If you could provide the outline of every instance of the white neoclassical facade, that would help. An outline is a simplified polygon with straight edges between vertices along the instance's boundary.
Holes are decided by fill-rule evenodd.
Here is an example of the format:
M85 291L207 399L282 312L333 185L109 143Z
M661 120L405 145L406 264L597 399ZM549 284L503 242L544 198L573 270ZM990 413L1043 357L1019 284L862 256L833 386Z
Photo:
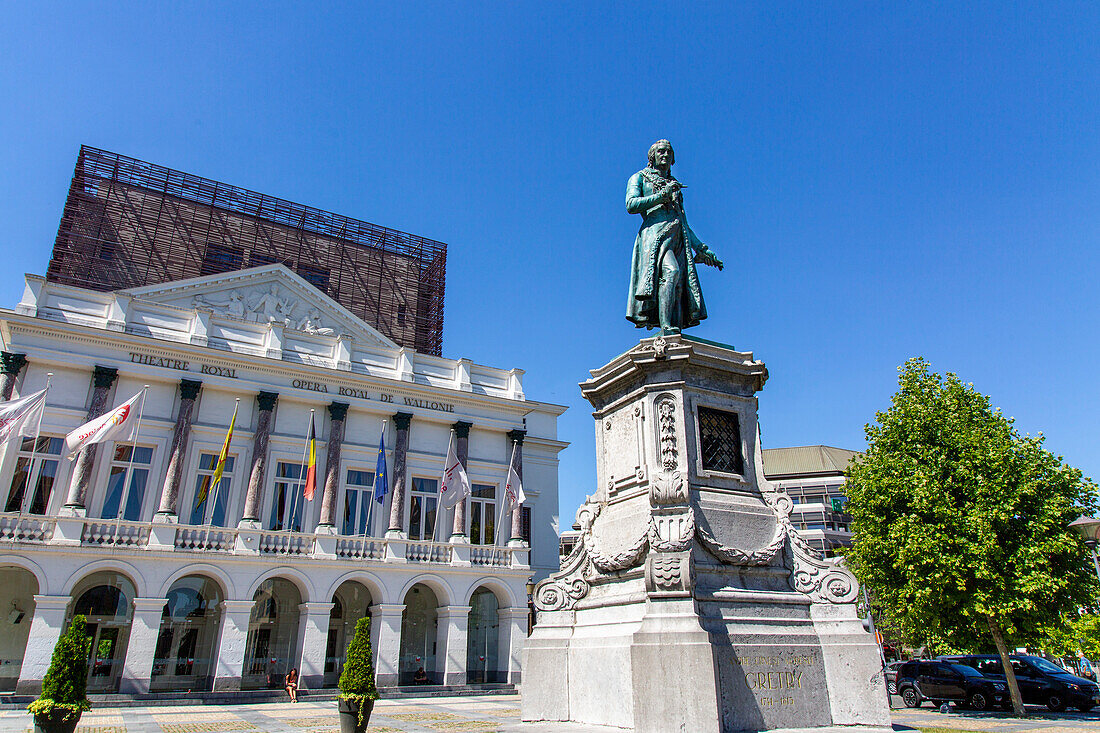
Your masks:
M379 685L407 684L420 668L437 685L516 681L528 622L527 582L557 569L558 441L555 424L564 407L526 399L519 371L420 354L398 346L282 265L267 266L116 292L100 292L56 284L28 274L24 295L14 309L0 309L4 400L50 386L40 437L7 444L0 461L0 688L32 692L40 685L58 634L74 614L85 614L93 634L89 691L130 693L281 688L284 673L297 666L305 689L334 686L357 619L370 616ZM148 384L137 440L105 443L66 459L61 445L66 432L141 392ZM453 509L437 510L437 493L448 443L453 439L473 485L473 495ZM317 490L311 501L304 498L303 454L311 410L317 435ZM390 490L381 506L371 500L379 440L384 425ZM522 475L527 504L505 512L502 495L510 460ZM223 480L215 492L208 490L237 400L239 411Z

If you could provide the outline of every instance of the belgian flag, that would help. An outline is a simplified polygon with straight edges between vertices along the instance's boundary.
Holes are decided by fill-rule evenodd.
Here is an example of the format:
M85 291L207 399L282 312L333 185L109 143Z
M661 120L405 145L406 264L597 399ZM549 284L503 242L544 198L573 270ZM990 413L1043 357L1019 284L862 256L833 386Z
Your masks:
M306 500L312 500L316 489L316 441L314 421L313 415L311 410L309 431L307 441L307 459L306 474L304 490L304 496Z

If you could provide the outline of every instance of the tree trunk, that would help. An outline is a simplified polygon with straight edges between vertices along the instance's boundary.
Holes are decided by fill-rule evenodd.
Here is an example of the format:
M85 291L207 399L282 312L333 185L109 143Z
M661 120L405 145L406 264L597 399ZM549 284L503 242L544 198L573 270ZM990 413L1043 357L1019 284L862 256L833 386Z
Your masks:
M1000 657L1012 703L1014 714L1021 718L1027 717L1019 687L1011 663L1008 649L999 625L991 616L987 616L987 622Z

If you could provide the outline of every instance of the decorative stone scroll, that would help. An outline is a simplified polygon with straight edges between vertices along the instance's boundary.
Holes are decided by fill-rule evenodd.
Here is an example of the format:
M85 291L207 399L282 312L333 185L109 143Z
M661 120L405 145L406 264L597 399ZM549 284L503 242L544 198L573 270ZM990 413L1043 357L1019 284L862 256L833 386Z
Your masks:
M560 571L539 582L533 594L534 606L540 611L558 611L572 608L577 601L587 595L590 585L585 576L589 563L584 546L580 542L566 559Z

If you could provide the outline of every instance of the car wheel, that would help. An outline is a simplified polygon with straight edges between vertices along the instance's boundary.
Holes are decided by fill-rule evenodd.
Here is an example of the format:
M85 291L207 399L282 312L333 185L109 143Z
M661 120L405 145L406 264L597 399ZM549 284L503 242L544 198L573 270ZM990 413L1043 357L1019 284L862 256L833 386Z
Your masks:
M1047 705L1048 709L1053 712L1061 712L1066 706L1065 702L1061 696L1055 693L1048 696Z
M979 691L971 693L968 702L970 708L976 711L982 711L986 710L989 704L988 699L984 693Z
M921 698L914 688L908 687L901 692L902 700L906 707L911 708L918 708L921 704Z
M896 682L887 682L887 688L889 693L895 695L898 693L897 685Z

